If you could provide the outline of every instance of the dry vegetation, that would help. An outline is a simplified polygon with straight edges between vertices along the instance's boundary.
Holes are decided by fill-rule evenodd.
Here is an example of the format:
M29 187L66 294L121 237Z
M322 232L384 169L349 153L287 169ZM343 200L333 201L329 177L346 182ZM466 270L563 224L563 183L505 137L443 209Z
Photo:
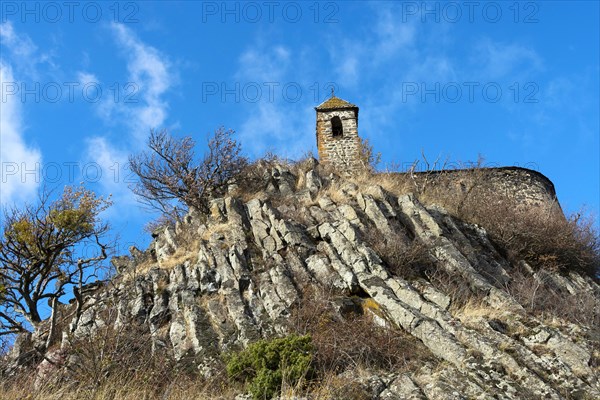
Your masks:
M291 330L300 334L310 334L315 348L315 367L322 378L341 373L347 370L358 370L363 369L401 372L413 370L427 360L432 360L431 354L419 341L397 328L389 326L379 326L376 322L377 316L381 311L378 304L369 298L350 298L339 295L326 289L312 288L306 290L303 297L294 309L291 319Z
M151 336L147 329L134 324L125 324L118 328L114 327L116 315L102 315L108 323L100 327L93 336L85 336L71 341L63 354L69 354L70 366L56 369L51 365L22 372L18 378L4 379L0 385L0 399L90 399L94 400L121 399L230 399L245 391L242 384L227 376L224 366L209 378L202 377L193 365L193 360L175 361L169 351L153 346ZM289 327L290 332L310 336L314 350L310 380L292 384L284 379L280 393L288 397L309 395L315 399L370 399L360 380L361 371L390 371L403 372L415 370L425 362L435 363L434 358L420 342L396 328L377 326L374 316L381 312L378 305L370 299L344 297L322 289L309 289L294 308ZM353 306L339 307L343 298Z
M596 293L568 293L555 280L574 272L597 281L600 277L600 239L592 217L582 212L565 217L557 204L541 204L531 206L505 193L500 193L490 188L488 170L476 167L453 172L429 171L416 176L412 174L384 173L373 175L368 172L329 184L320 192L338 203L352 201L356 194L347 192L348 180L360 188L364 192L379 200L382 194L377 185L393 197L411 193L426 207L434 205L441 206L458 219L484 228L496 249L510 261L510 282L502 288L528 310L546 320L555 318L589 326L600 326L600 302ZM450 296L455 311L470 303L479 301L481 294L475 293L464 279L437 268L426 247L416 239L410 239L410 232L401 233L403 228L399 227L397 237L383 237L374 227L370 227L365 238L382 259L392 274L408 279L426 278L440 290ZM455 189L459 181L461 190Z
M565 217L557 204L539 204L532 206L506 193L499 192L489 185L488 171L483 168L470 168L454 172L434 171L423 173L417 177L411 174L384 173L371 176L369 174L352 177L353 182L362 188L378 185L395 197L412 192L420 202L426 206L436 205L444 207L448 212L463 221L481 226L485 229L496 246L515 264L522 260L530 264L535 270L543 269L567 273L571 270L596 279L600 272L600 237L594 226L594 218L583 210ZM327 188L330 192L335 189Z
M600 326L600 300L597 294L589 292L570 293L557 284L551 275L540 273L533 275L519 269L512 274L512 280L505 290L526 309L543 319L552 324L552 320L556 318L576 324L589 326L596 329Z
M392 274L407 279L414 279L420 277L425 277L427 272L434 269L434 261L430 255L426 246L417 239L410 240L405 236L400 235L396 233L385 238L378 230L371 228L365 237L370 245L381 258Z
M418 179L411 174L382 173L374 175L367 171L345 179L328 180L317 196L327 196L335 202L356 201L349 182L355 184L377 198L382 193L372 188L377 184L393 196L412 193L426 206L439 205L461 220L482 226L488 233L494 245L512 263L511 280L504 289L528 310L545 318L558 318L591 326L600 326L600 306L594 293L573 295L562 290L545 271L566 274L572 271L597 279L600 262L600 244L592 219L578 216L565 218L556 209L528 208L513 199L485 188L485 170L470 169L451 175L443 173L421 175ZM228 378L223 370L207 380L185 362L176 362L168 352L159 349L153 354L150 333L128 325L116 330L110 323L91 336L71 342L69 352L77 359L76 368L66 369L32 390L38 371L31 370L15 379L3 379L0 385L0 399L151 399L232 398L243 389ZM313 362L315 377L308 385L294 386L283 384L282 393L288 395L304 395L309 393L316 399L369 399L359 381L360 371L413 371L425 363L435 364L434 358L420 342L397 328L377 325L383 312L372 299L357 297L350 299L323 289L305 289L303 298L294 307L288 328L290 332L310 336L315 350ZM464 279L437 268L426 247L408 234L384 238L373 228L366 237L392 274L408 279L426 279L452 299L452 313L501 321L504 315L482 306L478 296ZM243 188L237 188L236 195L245 202L265 190L264 174L268 166L281 165L283 161L272 155L247 166L242 173ZM163 266L167 267L185 261L191 253L197 253L199 240L208 240L212 234L227 231L227 224L214 224L201 234L178 238L179 248ZM311 155L287 166L298 179L296 189L303 186L306 172L314 167ZM464 187L461 191L447 190L459 177ZM166 218L151 229L164 228L174 223ZM332 172L318 165L320 175L326 177ZM272 198L273 202L286 203L284 198Z
M181 400L195 398L227 399L232 397L236 388L226 383L224 374L218 375L211 379L201 377L191 362L185 360L176 362L168 350L154 347L149 330L135 323L128 323L115 328L116 308L109 308L104 317L107 323L99 327L93 335L71 338L63 351L58 351L58 357L65 361L63 354L68 354L67 362L59 368L49 364L23 371L16 377L5 377L0 384L0 398L8 400L37 399L73 400L78 399L107 400L112 399L170 399Z

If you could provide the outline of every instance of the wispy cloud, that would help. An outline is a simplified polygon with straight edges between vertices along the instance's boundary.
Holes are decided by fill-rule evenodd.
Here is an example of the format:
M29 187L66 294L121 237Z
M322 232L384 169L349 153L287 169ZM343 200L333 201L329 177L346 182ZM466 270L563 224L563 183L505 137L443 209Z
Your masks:
M268 46L263 43L256 43L245 50L240 56L237 71L233 77L242 85L252 82L257 82L261 85L268 83L273 83L277 85L273 99L267 94L268 90L264 86L265 92L256 103L249 103L245 108L248 112L248 116L242 124L239 130L239 138L246 152L258 157L266 151L277 149L279 154L285 157L295 158L313 147L314 112L311 107L313 102L312 97L308 89L310 84L293 74L296 65L300 62L297 55L293 55L289 49L281 45ZM303 93L297 98L286 98L285 85L297 85ZM291 89L289 93L293 93L295 89Z
M6 91L10 86L9 84L16 82L13 72L12 67L3 60L0 60L0 97L2 112L0 112L0 129L1 133L0 146L1 183L0 198L0 204L5 205L20 201L29 200L36 194L40 181L39 173L42 159L41 152L36 148L26 143L23 121L23 110L20 96L9 95Z
M2 54L2 58L7 62L5 58L10 58L10 63L21 73L19 74L30 79L39 79L40 75L38 68L40 64L45 64L52 69L56 68L52 57L49 52L40 51L30 37L24 34L17 34L11 22L9 21L0 24L0 38L3 50Z
M110 28L120 48L127 59L128 83L133 85L128 89L133 91L138 104L128 104L117 111L129 126L131 134L136 140L147 136L150 129L161 127L165 122L168 114L169 104L163 97L170 88L176 83L177 80L167 56L156 49L140 40L131 29L122 24L113 23Z
M281 45L276 45L270 48L260 44L245 50L240 57L239 63L240 67L234 76L239 79L251 77L262 82L279 82L283 79L285 74L290 66L291 56L289 49Z
M594 120L586 117L596 114L599 106L599 98L588 89L597 85L597 71L588 70L571 76L559 76L552 79L540 89L538 96L541 100L536 112L531 114L532 120L541 128L538 134L546 139L551 136L555 136L569 132L573 139L581 142L583 146L597 146L599 125L598 117Z
M407 22L403 23L398 23L398 10L392 6L388 5L383 7L377 7L376 11L377 15L374 29L376 36L375 40L376 44L373 49L373 54L376 56L374 60L377 62L396 56L399 52L404 50L415 44L416 36L417 35L416 26L412 23Z
M121 24L113 23L109 28L125 60L128 72L127 83L132 102L127 103L121 99L118 103L109 98L97 104L97 113L111 130L104 135L96 135L87 139L87 158L98 164L104 172L100 183L104 191L111 194L119 209L134 212L135 208L127 208L135 204L134 196L128 187L127 178L132 179L126 167L128 155L141 150L151 129L159 129L163 127L167 119L169 107L168 101L163 98L177 81L175 73L167 56L152 46L145 43L129 28ZM81 71L78 75L79 83L92 82L100 82L94 73Z
M534 49L519 43L508 43L496 42L488 38L482 40L474 47L471 59L476 69L486 79L490 80L503 79L509 77L514 79L525 74L540 71L543 67L543 63L541 58Z
M398 23L398 18L400 14L400 8L390 3L379 4L373 8L373 18L371 22L363 27L352 36L343 36L341 40L339 32L330 36L328 48L329 55L336 72L336 82L347 88L357 88L374 74L378 74L381 69L389 69L389 62L393 62L397 68L396 60L401 56L408 57L413 55L418 33L415 24L411 22L403 23Z
M523 85L545 70L542 57L528 43L496 41L490 38L479 39L469 38L457 44L456 26L452 24L419 24L417 19L398 24L402 14L401 6L387 2L383 7L377 7L370 16L365 16L366 23L360 28L349 34L334 31L324 41L328 43L329 58L335 69L335 79L344 90L354 92L368 85L372 95L362 103L365 111L361 124L361 131L376 135L386 131L398 118L405 119L431 105L422 96L425 90L436 91L448 84L458 85L466 91L466 86L461 86L465 82L477 82L481 86L489 82L506 83L506 88L518 79ZM502 106L509 108L513 105L508 103L510 96L504 96ZM414 94L407 96L409 85ZM430 100L436 95L429 95Z
M33 43L29 37L25 36L18 36L15 32L11 22L8 21L0 24L0 37L3 41L3 45L5 46L16 55L17 55L30 60L37 50L37 46Z
M0 39L2 54L0 61L0 154L1 176L0 204L5 205L17 202L30 200L34 197L41 182L40 174L42 157L40 150L26 140L26 127L24 123L24 106L21 97L18 93L20 89L19 84L24 77L31 77L36 75L35 66L44 58L38 54L36 46L28 36L17 34L10 22L0 23ZM15 76L15 70L19 71L19 76Z
M136 199L127 186L133 182L131 174L127 168L128 160L128 153L118 148L112 144L104 137L93 137L87 140L87 145L88 153L93 160L102 172L102 177L100 181L103 191L106 196L110 195L112 200L118 206L109 209L109 216L126 215L136 212Z

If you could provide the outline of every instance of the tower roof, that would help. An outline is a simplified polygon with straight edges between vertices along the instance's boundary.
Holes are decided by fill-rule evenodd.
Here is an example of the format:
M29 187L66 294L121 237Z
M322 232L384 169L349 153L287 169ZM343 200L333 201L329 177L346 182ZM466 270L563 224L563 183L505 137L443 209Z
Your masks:
M346 101L333 95L329 99L325 101L315 108L315 110L320 111L336 109L358 109L357 106Z

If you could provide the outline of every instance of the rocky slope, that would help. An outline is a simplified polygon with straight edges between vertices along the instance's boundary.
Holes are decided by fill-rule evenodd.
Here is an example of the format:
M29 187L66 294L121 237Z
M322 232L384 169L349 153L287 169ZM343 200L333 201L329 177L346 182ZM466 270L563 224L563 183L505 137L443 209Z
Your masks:
M192 360L207 377L219 363L221 353L261 338L289 333L288 318L307 287L333 288L342 298L374 301L379 310L372 320L379 325L400 328L423 343L438 362L426 362L413 371L368 371L358 378L376 399L525 399L600 398L598 359L598 327L539 318L526 311L506 290L515 267L489 239L483 228L461 222L436 205L425 207L412 193L397 196L376 185L358 185L334 176L320 176L315 165L306 172L279 165L265 165L264 172L265 191L245 198L233 194L213 201L211 215L206 218L191 211L182 223L156 232L149 248L143 252L132 249L132 255L112 259L119 273L112 283L88 292L88 310L70 327L78 336L91 335L105 323L106 308L117 310L115 325L138 323L148 327L153 337L152 346L171 349L177 359ZM394 274L373 245L375 236L379 240L393 239L407 245L421 242L433 267L463 282L478 301L455 305L455 296L423 276L407 278ZM534 274L569 294L591 296L598 307L600 287L590 279L573 273L567 276L549 272Z

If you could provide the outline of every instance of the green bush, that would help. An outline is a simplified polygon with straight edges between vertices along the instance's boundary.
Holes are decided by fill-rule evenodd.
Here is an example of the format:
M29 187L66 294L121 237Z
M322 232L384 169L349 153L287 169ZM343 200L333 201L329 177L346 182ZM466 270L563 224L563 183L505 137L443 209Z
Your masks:
M310 336L290 335L286 337L269 340L262 340L252 344L242 351L229 356L227 362L227 372L230 378L249 383L248 388L254 399L269 399L280 392L283 381L288 385L296 385L301 379L310 375L313 352L312 340Z

